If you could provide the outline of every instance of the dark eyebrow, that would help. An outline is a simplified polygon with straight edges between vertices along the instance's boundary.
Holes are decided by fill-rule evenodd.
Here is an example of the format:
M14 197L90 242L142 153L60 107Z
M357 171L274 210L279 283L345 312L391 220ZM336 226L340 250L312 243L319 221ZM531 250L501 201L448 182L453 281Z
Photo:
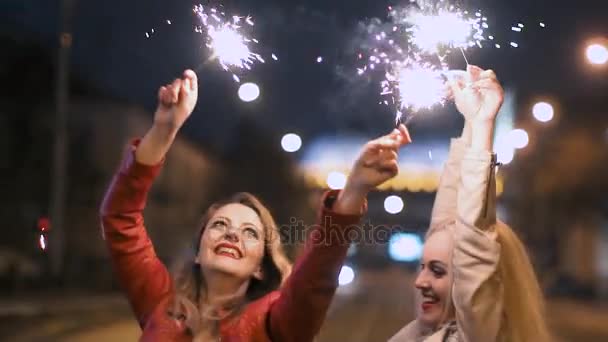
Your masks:
M439 266L447 269L448 266L444 263L438 260L433 260L429 262L430 266Z
M211 221L217 221L215 220L221 219L228 222L229 223L231 223L231 220L229 218L222 216L218 216L216 217Z
M258 232L262 231L254 224L250 222L245 222L240 226L247 226L253 228ZM229 218L222 216L218 216L214 218L214 220L221 219L226 221L231 224L232 222Z
M243 226L250 227L248 228L252 228L257 231L256 232L260 233L261 231L261 229L257 227L258 226L254 224L249 222L245 222L241 225Z

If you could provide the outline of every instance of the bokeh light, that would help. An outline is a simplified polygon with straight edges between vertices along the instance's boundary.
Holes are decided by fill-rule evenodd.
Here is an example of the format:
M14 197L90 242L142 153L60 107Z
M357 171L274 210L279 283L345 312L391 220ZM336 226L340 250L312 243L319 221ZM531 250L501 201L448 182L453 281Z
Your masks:
M292 153L297 151L301 148L302 144L302 140L300 136L296 134L292 133L288 133L283 136L281 140L281 145L284 151Z
M240 86L238 91L238 95L241 100L245 102L251 102L255 100L259 97L260 93L260 90L257 84L253 83L245 83Z
M354 281L355 275L354 269L348 266L342 266L342 268L340 272L338 281L340 286L348 285Z
M343 189L346 184L347 179L346 175L340 172L339 172L334 171L329 173L327 177L327 184L331 190L332 189L336 190L339 189Z
M392 195L386 198L384 202L384 207L386 211L387 212L391 214L396 214L401 213L404 207L404 203L402 199L398 196Z
M423 248L423 243L421 239L418 235L410 233L397 233L392 235L389 241L389 248L388 252L391 259L401 262L411 262L421 259Z
M528 144L529 142L529 138L528 134L525 130L521 129L513 129L509 134L509 138L510 142L514 148L519 149L525 148Z
M537 120L541 122L547 122L552 120L554 116L554 109L552 105L546 102L538 102L533 106L533 110L532 111L535 118Z
M608 49L605 45L599 44L592 44L587 47L586 51L586 55L588 60L591 64L598 65L605 65L608 61Z

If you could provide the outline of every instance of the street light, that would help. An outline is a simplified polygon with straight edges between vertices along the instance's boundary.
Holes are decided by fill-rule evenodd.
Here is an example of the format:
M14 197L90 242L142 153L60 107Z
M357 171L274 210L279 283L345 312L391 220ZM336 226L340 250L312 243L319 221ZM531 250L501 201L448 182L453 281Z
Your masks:
M537 120L544 123L544 122L548 122L552 120L554 116L554 109L552 105L546 102L537 102L533 107L532 111L535 118Z
M509 133L509 137L510 143L514 148L519 149L525 148L528 144L529 142L529 138L528 134L525 130L521 129L514 129Z
M393 195L387 197L384 202L384 207L386 212L393 215L402 212L402 211L404 207L404 203L401 197Z
M341 269L338 280L340 286L344 286L349 284L352 283L355 277L355 273L353 268L349 266L344 265Z
M344 173L334 171L334 172L329 173L328 177L327 178L327 184L329 188L334 190L343 189L346 184L347 177Z
M391 259L400 262L412 262L420 259L423 251L423 243L420 237L416 234L401 232L403 233L397 233L392 235L389 241L388 252Z
M588 46L586 50L586 56L589 62L594 65L605 65L608 61L608 47L603 44L595 43Z
M238 95L241 100L245 102L251 102L255 100L259 97L260 93L260 90L258 86L254 83L245 83L240 86L238 91Z
M299 135L293 133L289 133L284 135L281 141L281 145L284 151L292 153L297 151L301 148L302 144L302 141Z

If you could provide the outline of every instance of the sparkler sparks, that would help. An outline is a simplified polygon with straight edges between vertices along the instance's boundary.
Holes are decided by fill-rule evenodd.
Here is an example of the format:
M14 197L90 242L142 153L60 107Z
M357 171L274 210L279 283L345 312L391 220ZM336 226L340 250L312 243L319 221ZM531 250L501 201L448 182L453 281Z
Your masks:
M431 108L435 105L443 103L445 96L445 83L441 71L437 70L431 64L427 64L411 63L413 64L403 66L397 69L396 78L391 75L387 75L388 82L396 82L395 88L399 91L400 108L407 109L414 111Z
M224 70L230 71L231 67L250 70L252 65L256 61L265 63L265 60L258 54L251 51L248 44L252 42L257 43L256 39L246 37L242 31L241 21L252 27L254 23L250 17L246 17L232 16L231 19L226 19L225 13L218 11L215 7L208 8L201 5L196 5L193 11L200 19L202 26L197 28L195 32L202 33L206 31L208 39L206 44L213 52L212 58L217 58ZM240 82L239 77L233 73L233 78L236 82ZM273 59L278 59L273 54Z
M483 48L489 46L498 49L505 47L519 48L520 43L510 40L503 41L493 32L485 37L485 31L490 28L490 20L480 11L467 11L444 0L409 0L415 6L407 5L403 7L388 7L390 20L384 23L379 20L372 20L365 28L366 40L357 58L362 64L356 70L358 76L377 70L384 72L384 79L381 83L381 96L386 97L381 103L395 106L396 114L396 122L401 122L401 115L409 115L404 122L408 121L420 110L429 109L438 104L442 104L446 101L445 80L450 70L446 56L459 49L467 65L468 61L464 50L473 47ZM510 31L523 32L526 25L522 22L515 21L514 25L509 25ZM540 27L546 27L545 22L539 22Z
M481 42L485 40L483 33L488 26L486 18L479 11L472 14L452 6L439 9L429 5L416 10L406 9L389 9L392 22L387 26L375 31L367 31L371 36L373 49L368 57L359 54L359 60L367 60L366 65L357 69L357 74L361 75L370 70L380 69L385 72L385 79L381 82L382 96L389 96L387 100L380 102L389 105L396 104L396 122L400 122L402 115L408 115L403 122L409 121L418 111L431 108L444 103L446 98L446 87L444 75L449 69L445 57L454 49L459 49L468 65L464 50L474 46L482 47Z
M407 60L404 62L394 62L389 72L385 75L386 79L381 83L382 87L382 91L381 95L390 95L392 98L392 103L397 103L398 107L395 119L396 124L409 122L419 110L425 109L429 109L436 105L444 103L446 96L446 87L442 71L438 69L429 63L418 62L411 60ZM389 101L383 103L388 105Z
M427 14L419 12L410 15L403 19L406 23L413 25L407 31L411 34L410 43L417 47L423 52L431 54L436 54L440 52L439 49L443 47L460 48L464 49L470 46L477 45L483 38L483 28L487 26L482 24L481 14L477 13L476 18L466 18L464 14L456 9L452 8L452 10L440 10L435 14Z

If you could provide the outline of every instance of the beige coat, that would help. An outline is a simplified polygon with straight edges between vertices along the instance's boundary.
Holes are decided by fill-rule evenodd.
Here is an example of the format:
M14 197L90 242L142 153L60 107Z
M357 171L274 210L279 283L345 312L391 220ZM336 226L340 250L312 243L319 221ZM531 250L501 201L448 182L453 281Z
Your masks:
M458 139L452 139L449 156L443 171L433 209L430 230L450 228L454 233L455 244L452 261L454 280L452 294L456 315L456 324L447 325L436 331L425 331L418 321L413 321L391 338L388 342L438 342L443 341L486 342L497 341L501 324L503 307L502 299L503 287L497 271L500 254L500 246L497 242L495 228L497 223L495 201L496 197L493 155L486 151L477 151L467 147Z

